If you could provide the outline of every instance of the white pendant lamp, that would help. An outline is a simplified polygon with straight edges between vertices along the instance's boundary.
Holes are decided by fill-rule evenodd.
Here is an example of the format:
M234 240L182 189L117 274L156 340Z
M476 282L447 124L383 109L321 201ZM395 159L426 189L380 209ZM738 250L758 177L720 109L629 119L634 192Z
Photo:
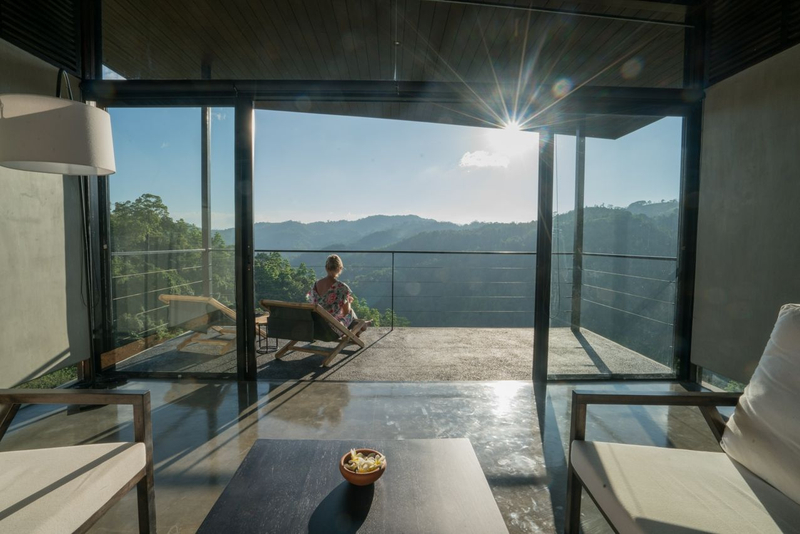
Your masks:
M106 111L77 101L44 96L21 94L0 94L0 165L14 169L36 172L72 175L107 175L116 172L110 116ZM59 71L59 83L63 73Z

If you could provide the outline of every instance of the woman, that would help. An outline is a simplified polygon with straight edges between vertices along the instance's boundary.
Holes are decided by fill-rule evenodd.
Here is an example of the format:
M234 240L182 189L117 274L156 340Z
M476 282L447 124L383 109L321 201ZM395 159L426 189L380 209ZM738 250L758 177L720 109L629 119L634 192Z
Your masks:
M351 306L353 295L351 289L344 283L337 279L343 270L343 263L339 255L333 254L328 257L325 264L327 276L317 281L311 291L310 296L313 303L318 304L346 327L350 329L358 335L365 329L369 323L358 318Z

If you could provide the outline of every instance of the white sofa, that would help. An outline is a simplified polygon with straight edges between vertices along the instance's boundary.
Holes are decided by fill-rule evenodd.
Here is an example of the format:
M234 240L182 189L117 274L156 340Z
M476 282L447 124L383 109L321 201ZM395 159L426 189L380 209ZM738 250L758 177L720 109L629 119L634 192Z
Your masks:
M92 444L67 447L0 452L0 533L27 534L43 534L84 532L131 489L137 486L139 531L143 533L155 532L155 517L149 392L113 392L94 390L0 390L0 440L4 434L21 404L133 405L134 442Z
M800 532L800 352L800 305L790 304L782 307L769 341L753 377L743 393L660 393L631 395L574 392L573 397L565 532L579 533L581 488L591 497L615 531L626 533L758 533ZM585 441L586 409L592 404L682 405L699 407L721 445L722 452L708 452ZM725 423L716 406L736 406L733 417Z

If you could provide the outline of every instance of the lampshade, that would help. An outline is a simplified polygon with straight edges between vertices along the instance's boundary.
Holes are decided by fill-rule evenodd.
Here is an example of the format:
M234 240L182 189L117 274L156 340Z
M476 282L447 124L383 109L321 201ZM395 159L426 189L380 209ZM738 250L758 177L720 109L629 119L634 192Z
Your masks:
M14 94L0 95L0 165L14 169L37 172L72 175L107 175L116 172L110 116L106 111L77 101L36 95Z

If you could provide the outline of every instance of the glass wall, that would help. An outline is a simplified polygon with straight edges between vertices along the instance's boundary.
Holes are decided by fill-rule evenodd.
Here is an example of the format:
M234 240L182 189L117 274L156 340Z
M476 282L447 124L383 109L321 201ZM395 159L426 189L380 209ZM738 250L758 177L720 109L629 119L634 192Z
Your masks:
M553 218L551 272L550 320L548 365L550 374L558 375L583 374L592 363L583 347L570 327L572 320L573 298L572 292L574 269L573 255L578 212L575 210L576 198L576 176L578 172L576 152L577 146L576 135L555 135L553 179Z
M232 223L233 195L232 184L233 114L227 109L177 108L111 108L118 173L109 177L110 217L111 293L113 349L102 355L102 366L128 372L161 373L203 372L216 373L235 372L235 331L232 318L235 308L232 288L234 284L233 257L225 227ZM203 149L205 124L209 125L208 153ZM203 171L206 154L210 159L209 173ZM204 185L204 175L211 181Z
M324 261L329 253L338 252L346 262L342 280L352 287L357 315L374 322L373 336L401 328L507 329L508 346L522 347L519 365L530 366L536 266L537 134L517 130L274 111L257 111L254 184L255 298L307 302L315 281L325 276ZM103 366L137 373L236 373L233 118L232 109L169 108L112 109L119 172L110 179L113 349L103 355ZM549 375L560 378L574 376L674 376L673 352L682 118L623 117L585 117L575 135L555 135ZM272 359L264 334L258 338L261 368ZM208 140L203 136L204 112L211 132Z
M208 110L210 129L210 197L209 201L210 237L210 282L209 295L235 310L235 224L234 139L234 117L233 108L211 108Z
M681 170L682 118L615 117L616 125L602 125L602 118L590 117L585 126L585 140L571 136L556 136L556 166L554 176L554 212L549 375L558 377L579 376L673 376L673 337L675 308L679 201Z

